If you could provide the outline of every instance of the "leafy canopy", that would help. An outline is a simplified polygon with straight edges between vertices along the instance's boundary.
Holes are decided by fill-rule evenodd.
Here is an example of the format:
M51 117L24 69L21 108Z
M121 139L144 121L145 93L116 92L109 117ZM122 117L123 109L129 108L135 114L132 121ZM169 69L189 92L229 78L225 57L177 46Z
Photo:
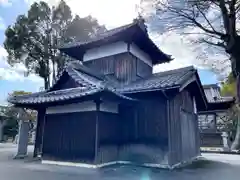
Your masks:
M69 58L64 58L60 53L57 48L62 44L73 41L87 39L92 35L100 31L104 31L105 27L98 24L97 20L90 16L82 18L78 16L72 17L71 9L66 3L65 1L61 0L59 4L55 7L51 7L45 2L36 2L32 4L26 15L19 15L17 18L15 23L7 28L5 32L6 38L4 42L4 46L8 53L8 62L10 65L14 65L18 63L23 63L26 67L29 73L35 73L44 79L44 84L46 90L51 85L50 79L55 80L57 75L62 69Z

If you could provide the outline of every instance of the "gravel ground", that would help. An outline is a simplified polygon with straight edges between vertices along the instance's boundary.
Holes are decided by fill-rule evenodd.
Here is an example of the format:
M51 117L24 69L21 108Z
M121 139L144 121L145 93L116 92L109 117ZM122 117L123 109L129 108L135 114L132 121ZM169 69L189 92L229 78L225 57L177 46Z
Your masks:
M172 171L156 169L152 168L143 168L131 166L112 166L107 168L103 168L99 170L87 169L83 168L69 167L50 165L44 165L37 161L35 161L30 157L23 160L13 160L14 155L16 151L16 145L8 144L0 144L0 179L7 180L77 180L121 180L184 180L240 180L240 155L212 154L203 154L203 159L187 167L180 169ZM34 147L30 146L29 149L31 156L33 148Z

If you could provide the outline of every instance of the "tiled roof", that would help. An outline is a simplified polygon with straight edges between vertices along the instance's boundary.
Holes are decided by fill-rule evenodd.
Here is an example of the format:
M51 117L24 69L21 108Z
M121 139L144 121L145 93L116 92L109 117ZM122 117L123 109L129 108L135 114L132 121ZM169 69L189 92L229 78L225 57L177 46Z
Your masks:
M68 64L60 74L56 81L55 82L49 90L46 91L52 91L57 84L58 83L60 83L60 80L62 76L66 73L71 77L78 83L85 86L100 86L101 81L105 80L104 79L104 77L100 74L97 73L93 71L87 67L82 65L80 61L73 61L69 63Z
M86 96L91 95L102 92L106 92L114 94L116 96L117 96L122 99L129 100L133 101L134 99L131 98L123 95L117 92L112 91L107 89L99 88L79 87L75 88L60 90L48 92L43 92L31 94L30 95L14 96L8 99L9 102L15 104L33 104L48 103L52 102L63 101L72 99L79 98Z
M189 66L189 67L182 68L174 70L167 71L154 74L148 78L140 80L137 81L128 85L118 88L117 90L122 93L131 93L135 92L152 90L159 89L164 89L171 88L179 86L191 77L196 71L193 66Z
M72 42L67 44L62 45L60 48L61 49L70 48L72 47L85 45L90 43L102 40L106 38L106 37L110 37L115 35L133 26L136 23L132 23L130 24L129 24L119 27L109 30L106 31L98 34L92 37L87 40L81 41Z
M104 85L106 84L103 76L94 72L93 72L86 67L82 65L78 62L72 62L66 67L64 72L67 72L69 75L71 77L77 82L83 86L83 87L72 88L60 90L53 90L53 88L50 88L49 90L37 93L35 93L28 95L17 96L13 96L8 99L9 102L15 104L15 103L22 104L31 104L48 103L57 101L61 101L78 98L89 95L92 95L96 93L103 92L107 92L112 93L120 98L128 100L134 100L117 92L113 91L113 88ZM55 85L60 82L61 75L57 81L56 81Z
M128 85L120 86L116 87L112 87L110 83L100 75L94 74L91 72L81 64L71 63L66 69L67 73L76 81L84 86L75 88L60 90L55 90L36 93L30 94L32 95L14 96L9 98L8 101L14 104L32 104L47 103L57 101L62 101L71 99L78 98L89 95L92 95L96 93L105 91L111 93L121 98L129 100L134 100L122 94L138 92L153 90L165 89L170 88L179 87L191 77L196 71L192 66L174 70L153 74L151 77L137 81Z
M67 55L76 59L82 60L82 56L88 49L115 42L120 41L130 40L140 47L139 48L146 52L151 58L154 64L165 62L168 62L172 60L171 56L166 54L161 51L151 39L148 35L147 30L145 26L143 21L139 20L134 20L132 23L116 28L100 33L92 37L87 40L78 41L65 44L59 47L59 50Z
M203 86L205 94L209 103L214 103L225 102L229 102L234 101L234 97L228 96L230 97L225 97L221 96L220 91L220 87L216 84L211 84L209 85L205 85Z
M25 104L33 104L51 102L62 100L67 100L77 98L84 96L93 94L100 91L100 89L96 88L89 88L83 87L79 87L77 88L73 88L61 90L54 91L48 92L44 92L34 93L29 95L15 96L11 97L8 101L12 103Z

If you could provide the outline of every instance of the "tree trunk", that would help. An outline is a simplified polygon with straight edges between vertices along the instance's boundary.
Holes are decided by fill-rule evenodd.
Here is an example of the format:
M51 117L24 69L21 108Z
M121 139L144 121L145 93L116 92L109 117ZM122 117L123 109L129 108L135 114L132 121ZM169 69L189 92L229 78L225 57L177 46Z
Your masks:
M240 114L238 111L237 120L237 126L236 133L234 141L231 146L231 150L238 150L240 147Z
M240 53L239 49L240 43L240 36L236 36L235 39L233 46L229 46L231 47L225 51L231 55L231 65L233 74L236 79L236 94L237 112L237 128L235 138L233 143L231 147L232 150L235 150L240 148Z
M49 82L48 77L44 77L44 88L46 91L49 87Z
M53 68L52 81L52 85L55 83L56 79L56 64L54 60L52 62Z
M240 106L239 108L240 100L240 75L238 75L236 81L237 81L236 86L237 104L238 102L237 107L237 126L236 133L234 141L231 146L231 150L236 150L240 148Z

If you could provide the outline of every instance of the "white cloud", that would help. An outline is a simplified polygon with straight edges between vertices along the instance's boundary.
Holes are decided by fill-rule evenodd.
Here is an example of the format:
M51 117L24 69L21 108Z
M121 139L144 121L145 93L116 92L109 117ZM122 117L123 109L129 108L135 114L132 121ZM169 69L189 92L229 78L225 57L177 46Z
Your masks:
M120 26L132 21L132 19L136 17L137 15L136 7L140 2L140 0L87 0L65 0L67 4L71 7L73 14L77 14L82 17L89 15L91 15L96 18L97 18L100 24L104 24L109 28ZM51 5L55 5L60 1L58 0L43 0ZM28 4L32 4L35 1L40 1L38 0L25 0Z
M7 7L11 6L12 4L13 3L9 0L0 0L0 6Z
M170 33L166 33L163 35L159 36L155 34L152 35L152 38L162 51L172 56L173 60L169 63L162 64L158 65L154 68L155 73L156 72L174 69L191 65L196 64L196 62L194 62L196 56L197 56L196 52L193 52L191 48L189 48L189 47L177 33L172 32Z
M7 54L6 50L2 47L0 45L0 77L3 79L10 81L20 81L29 80L35 83L38 83L43 84L42 81L42 79L35 75L31 74L29 76L25 77L24 75L26 71L26 69L23 64L18 64L12 67L7 63Z
M2 17L0 17L0 30L4 30L6 27L6 26Z
M107 28L112 28L120 26L128 23L132 21L137 15L137 10L136 6L140 4L140 0L78 0L66 0L67 4L69 5L72 10L73 14L77 14L83 17L88 15L92 15L93 17L97 18L100 24L105 24ZM201 68L206 68L206 66L203 66L203 61L201 62L198 57L201 52L205 50L202 46L197 47L189 44L188 40L184 37L179 36L176 32L171 32L157 37L156 35L151 35L154 40L161 50L168 54L173 55L171 56L175 59L169 63L159 65L154 68L155 72L166 70L173 69L190 65L194 65ZM217 54L210 57L209 62L214 61L210 58L219 58L221 59L226 58L225 55L221 55ZM56 5L60 0L44 0L52 5ZM211 17L215 16L217 12L209 12L208 16ZM30 3L34 0L24 0ZM193 30L196 31L197 29Z

